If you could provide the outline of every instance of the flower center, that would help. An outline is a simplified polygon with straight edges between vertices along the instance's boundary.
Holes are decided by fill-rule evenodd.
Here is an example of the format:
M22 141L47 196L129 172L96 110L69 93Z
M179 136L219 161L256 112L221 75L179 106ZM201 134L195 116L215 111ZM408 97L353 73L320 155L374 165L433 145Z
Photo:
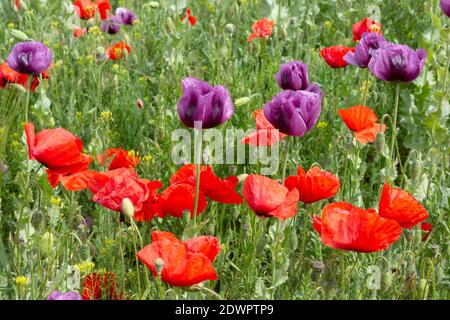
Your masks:
M30 63L31 57L29 54L25 53L20 53L18 57L19 62L20 60L20 65L24 67L28 67Z
M407 60L404 56L400 55L394 55L391 59L392 63L394 67L395 68L399 70L404 69L406 66Z

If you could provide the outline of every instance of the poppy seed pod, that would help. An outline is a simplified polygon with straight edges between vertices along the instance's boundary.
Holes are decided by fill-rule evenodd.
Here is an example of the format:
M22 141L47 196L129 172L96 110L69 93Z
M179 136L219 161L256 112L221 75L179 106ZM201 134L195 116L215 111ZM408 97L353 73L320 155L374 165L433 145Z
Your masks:
M207 129L216 127L231 118L234 112L234 105L228 90L222 86L212 86L206 82L195 78L190 77L182 80L182 86L183 94L178 103L177 109L180 119L187 127Z
M230 23L225 26L225 31L227 35L231 37L234 34L235 30L235 25Z
M154 1L150 2L149 2L148 6L149 5L151 8L156 9L160 7L160 4L158 2Z
M164 260L160 258L157 258L155 261L155 268L158 275L158 277L161 273L163 269L164 265Z

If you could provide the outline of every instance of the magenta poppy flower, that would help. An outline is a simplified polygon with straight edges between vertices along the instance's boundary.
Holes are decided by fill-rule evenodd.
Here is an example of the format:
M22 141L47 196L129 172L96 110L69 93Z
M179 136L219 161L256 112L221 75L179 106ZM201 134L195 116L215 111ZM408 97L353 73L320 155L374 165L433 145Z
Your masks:
M10 54L7 59L7 62L10 68L17 72L25 74L29 74L38 75L47 70L50 66L52 62L52 54L49 48L43 44L39 42L33 41L28 42L21 42L16 44L13 48Z
M182 86L183 94L180 100L179 100L177 109L181 121L188 127L195 128L196 122L200 124L202 129L213 128L225 122L230 119L234 112L234 105L228 90L222 86L212 86L206 82L195 78L190 77L182 80Z
M115 12L115 16L119 19L120 19L121 23L125 25L133 25L137 17L134 12L128 9L122 7L118 7Z
M415 80L420 74L424 66L426 59L426 51L423 49L414 50L406 45L388 44L374 52L368 66L373 75L379 79L385 81L391 81L410 82Z
M321 95L313 92L305 91L300 91L284 90L276 96L268 103L264 105L264 114L268 121L277 129L281 132L293 136L302 136L314 127L320 115L321 109L322 99Z
M356 47L354 52L350 51L344 56L344 60L349 64L351 64L361 68L367 68L370 61L374 52L384 45L388 43L381 34L374 32L370 32L364 34L360 42Z
M450 0L440 0L440 6L443 12L446 16L450 17Z
M54 291L48 296L47 300L82 300L82 299L81 295L77 292L73 291L67 292Z

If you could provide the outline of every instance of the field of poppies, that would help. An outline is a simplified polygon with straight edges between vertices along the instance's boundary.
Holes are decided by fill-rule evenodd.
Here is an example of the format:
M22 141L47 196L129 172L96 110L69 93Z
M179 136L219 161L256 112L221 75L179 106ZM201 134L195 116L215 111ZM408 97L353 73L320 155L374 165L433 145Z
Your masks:
M450 299L450 131L450 0L409 1L405 0L159 0L1 0L0 5L0 215L0 299L58 300L273 299Z

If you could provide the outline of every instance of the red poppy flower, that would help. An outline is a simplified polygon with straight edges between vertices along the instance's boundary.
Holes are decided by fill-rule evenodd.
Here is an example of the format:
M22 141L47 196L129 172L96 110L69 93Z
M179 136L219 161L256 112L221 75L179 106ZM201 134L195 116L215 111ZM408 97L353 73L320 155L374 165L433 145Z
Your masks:
M82 296L83 300L119 300L123 298L122 294L117 293L114 274L110 272L101 274L97 273L92 273L88 275L84 278L83 283Z
M10 68L6 62L0 65L0 88L5 88L7 84L18 84L25 88L27 88L30 75L19 73ZM31 80L30 89L33 93L38 86L39 86L40 82L40 76L34 76L32 82ZM42 72L41 77L44 79L49 79L49 74L46 72Z
M256 175L249 175L244 182L242 193L247 203L250 207L258 216L265 217L275 217L282 221L296 215L297 211L297 206L299 198L299 191L295 188L290 191L285 187L276 181L264 176Z
M14 5L14 7L16 11L20 9L20 4L19 0L15 0Z
M355 139L362 144L374 142L378 133L386 131L386 125L377 123L378 118L377 117L373 110L368 107L364 106L355 106L347 109L339 109L338 112L340 116L346 125L350 130L354 131Z
M250 42L257 38L264 38L268 39L271 35L273 28L274 22L266 18L264 18L255 22L252 27L252 33L247 39L248 42Z
M48 180L52 187L55 188L61 182L63 186L66 190L73 191L80 191L85 190L88 186L89 182L98 172L90 170L86 170L67 175L59 174L47 169L46 171Z
M114 45L108 48L107 49L107 54L108 52L109 59L114 60L122 59L124 57L124 53L125 49L128 53L128 55L131 51L131 48L124 42L119 42Z
M366 18L361 21L354 24L352 28L353 33L354 37L354 41L359 41L366 32L376 32L382 34L381 25L373 20L369 19L370 18Z
M86 170L93 160L91 156L82 153L83 145L82 141L77 137L68 131L62 128L50 129L44 129L36 135L34 130L34 126L31 122L24 125L28 145L29 159L36 160L46 166L47 168L55 173L64 174L72 174L77 172Z
M140 179L132 169L119 168L102 173L97 173L88 181L88 186L93 194L93 201L113 211L122 212L122 202L124 198L128 198L133 204L135 211L134 218L136 221L151 220L155 214L160 214L159 209L159 197L156 191L163 186L159 181L149 181L144 179Z
M187 8L185 15L179 20L182 22L186 19L188 19L189 24L193 26L194 25L197 23L197 19L196 17L191 15L191 9L189 8Z
M335 249L347 250L366 253L375 252L387 249L390 245L398 240L402 232L402 228L396 221L384 218L379 216L374 209L364 210L344 202L338 202L327 205L322 211L322 217L313 216L314 227L320 236L323 244Z
M269 146L273 145L277 143L287 135L280 132L268 121L264 115L263 109L257 109L253 114L255 120L256 126L257 131L245 137L241 141L241 143L250 145L255 146Z
M78 38L82 36L87 33L87 29L85 28L76 27L73 32L73 36L74 38Z
M215 237L205 236L198 237L187 241L181 241L169 232L153 231L152 236L152 243L146 246L137 253L138 258L150 269L155 277L157 276L155 261L158 258L164 261L161 273L161 280L173 286L191 286L207 280L217 280L218 277L214 268L213 262L220 250L220 245L218 241Z
M422 241L426 241L428 238L433 228L433 225L430 223L422 222L420 228L421 230L425 232L424 237L423 235Z
M329 66L333 68L342 68L347 66L349 64L342 58L350 51L354 52L356 48L352 48L344 46L339 45L337 46L333 46L325 48L320 51L320 53L322 57Z
M397 221L403 228L407 228L409 229L428 218L428 212L414 197L405 191L399 188L391 188L389 184L385 183L383 187L382 193L379 205L379 210L380 216Z
M132 152L127 151L120 148L110 148L102 155L97 156L98 161L103 165L105 165L105 160L110 161L109 165L108 170L112 170L120 168L132 168L136 167L139 162L139 158Z
M81 19L90 19L94 17L96 12L98 11L101 19L102 20L108 19L108 15L111 10L111 6L108 0L99 0L95 1L87 0L76 0L72 3L76 12Z
M285 180L284 185L290 190L296 188L299 192L299 200L305 203L311 203L332 197L336 194L339 189L340 185L339 179L333 174L327 171L323 171L318 167L314 165L306 174L300 166L298 169L297 176L290 176Z
M201 166L200 181L200 191L207 197L214 201L226 204L242 204L242 199L241 197L235 190L239 180L235 177L231 176L223 180L215 175L211 167L209 166ZM180 168L170 179L170 185L179 184L188 184L195 187L196 181L196 164L188 164Z
M162 214L161 217L168 215L176 217L182 217L184 211L189 210L191 213L191 219L193 216L195 197L195 187L189 184L180 183L172 185L165 189L161 194L161 210ZM197 212L197 216L203 212L206 208L207 204L204 194L199 190L199 196Z

